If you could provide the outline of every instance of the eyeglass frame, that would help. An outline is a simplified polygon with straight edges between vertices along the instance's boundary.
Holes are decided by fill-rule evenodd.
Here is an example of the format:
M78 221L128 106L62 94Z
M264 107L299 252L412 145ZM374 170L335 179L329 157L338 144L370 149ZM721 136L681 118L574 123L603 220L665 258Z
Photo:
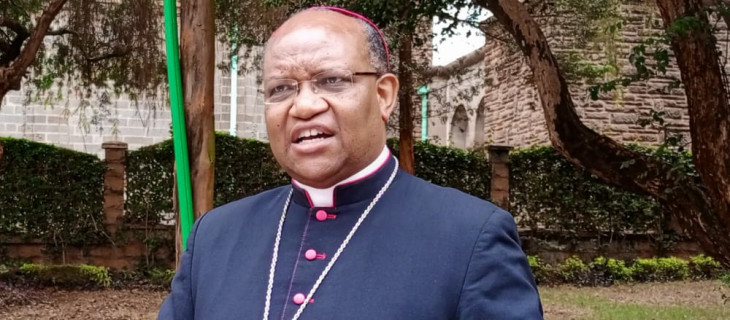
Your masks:
M299 80L283 78L275 78L264 82L264 105L275 105L283 103L287 101L296 97L300 93L301 89L301 83L308 82L314 82L315 84L312 89L315 94L321 96L334 95L342 92L327 93L323 93L317 92L316 78L320 75L330 72L334 70L346 71L350 73L350 81L351 85L354 85L354 76L375 76L379 78L383 73L373 71L359 72L352 72L346 69L331 69L320 72L316 74L308 80ZM296 83L296 91L290 95L280 101L272 102L266 101L269 99L266 97L267 91L266 86L266 82L270 81L275 80L279 81L290 80L292 84Z

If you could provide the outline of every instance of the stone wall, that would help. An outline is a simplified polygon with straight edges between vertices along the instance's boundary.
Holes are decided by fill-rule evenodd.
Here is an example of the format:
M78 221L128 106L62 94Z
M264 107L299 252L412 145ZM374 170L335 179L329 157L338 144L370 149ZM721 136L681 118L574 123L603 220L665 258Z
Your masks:
M544 116L536 89L532 83L532 73L519 49L495 19L491 18L481 26L487 35L486 45L488 49L483 64L472 67L467 73L479 69L483 70L484 88L476 99L482 103L471 109L483 112L484 124L483 130L475 126L474 136L483 135L483 139L474 139L484 144L498 144L521 148L549 143ZM574 80L569 83L578 114L586 125L592 129L624 143L637 143L655 145L663 142L667 134L684 136L685 142L689 143L689 121L685 95L682 89L670 89L669 84L681 77L675 61L671 61L666 74L647 81L638 82L608 94L602 94L597 102L591 100L588 92L589 82ZM632 49L644 39L663 32L663 23L654 4L650 2L625 0L617 7L624 19L621 27L614 33L605 31L608 25L599 26L600 32L584 45L580 45L576 36L578 24L563 20L566 15L556 15L549 9L536 9L535 18L542 27L555 56L567 57L572 52L588 62L599 64L615 63L619 69L617 74L628 75L635 71L628 58ZM438 118L452 119L460 101L452 99L445 103L432 105L431 122L437 143L447 144L452 133L438 126ZM665 129L654 126L641 127L637 122L650 117L651 111L664 112ZM720 50L725 52L728 46L728 31L722 20L715 19ZM604 78L599 78L594 82L602 82L618 75L610 74ZM452 91L466 90L472 84L465 84ZM443 79L436 79L432 85L436 86ZM726 70L730 66L726 61Z
M82 98L84 94L66 89L62 99L46 101L28 100L27 95L31 94L27 86L23 86L23 90L10 92L0 104L0 136L24 138L35 141L49 143L59 146L102 156L103 152L101 146L103 142L113 140L126 142L132 150L171 138L171 115L166 91L155 97L134 102L124 95L118 96L97 91L93 92L86 98ZM237 136L263 140L267 139L263 114L263 96L259 89L257 79L260 68L255 64L251 72L241 72L237 78ZM229 132L230 114L231 76L229 72L216 68L214 105L215 130ZM222 63L227 52L227 48L218 43L216 64Z

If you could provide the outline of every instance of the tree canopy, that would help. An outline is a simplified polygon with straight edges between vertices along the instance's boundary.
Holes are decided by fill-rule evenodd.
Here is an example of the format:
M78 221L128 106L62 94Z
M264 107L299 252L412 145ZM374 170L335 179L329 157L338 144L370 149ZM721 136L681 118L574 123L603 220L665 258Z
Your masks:
M0 101L9 90L19 90L24 84L41 92L64 95L68 92L86 93L89 88L109 89L116 93L129 93L133 98L145 94L154 94L165 81L163 43L161 28L161 3L152 0L104 1L76 0L5 0L0 3Z

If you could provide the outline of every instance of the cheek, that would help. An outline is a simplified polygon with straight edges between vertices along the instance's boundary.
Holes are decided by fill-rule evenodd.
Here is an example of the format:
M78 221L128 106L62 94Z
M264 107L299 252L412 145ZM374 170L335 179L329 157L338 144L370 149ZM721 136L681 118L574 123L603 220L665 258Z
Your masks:
M267 131L270 138L272 140L283 137L285 135L284 128L284 124L285 118L282 117L280 112L277 113L276 110L271 110L267 109L265 112L265 119Z

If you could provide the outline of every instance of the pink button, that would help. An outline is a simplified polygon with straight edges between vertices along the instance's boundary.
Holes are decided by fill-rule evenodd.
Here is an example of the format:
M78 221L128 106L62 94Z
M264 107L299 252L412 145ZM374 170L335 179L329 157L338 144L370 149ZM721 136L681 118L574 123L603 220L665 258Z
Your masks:
M298 305L302 304L305 300L306 296L302 293L298 293L293 296L293 302Z
M317 253L314 249L310 249L305 252L305 258L308 260L313 260L317 258Z
M328 215L326 211L322 210L318 210L315 216L318 221L324 221L327 219Z

